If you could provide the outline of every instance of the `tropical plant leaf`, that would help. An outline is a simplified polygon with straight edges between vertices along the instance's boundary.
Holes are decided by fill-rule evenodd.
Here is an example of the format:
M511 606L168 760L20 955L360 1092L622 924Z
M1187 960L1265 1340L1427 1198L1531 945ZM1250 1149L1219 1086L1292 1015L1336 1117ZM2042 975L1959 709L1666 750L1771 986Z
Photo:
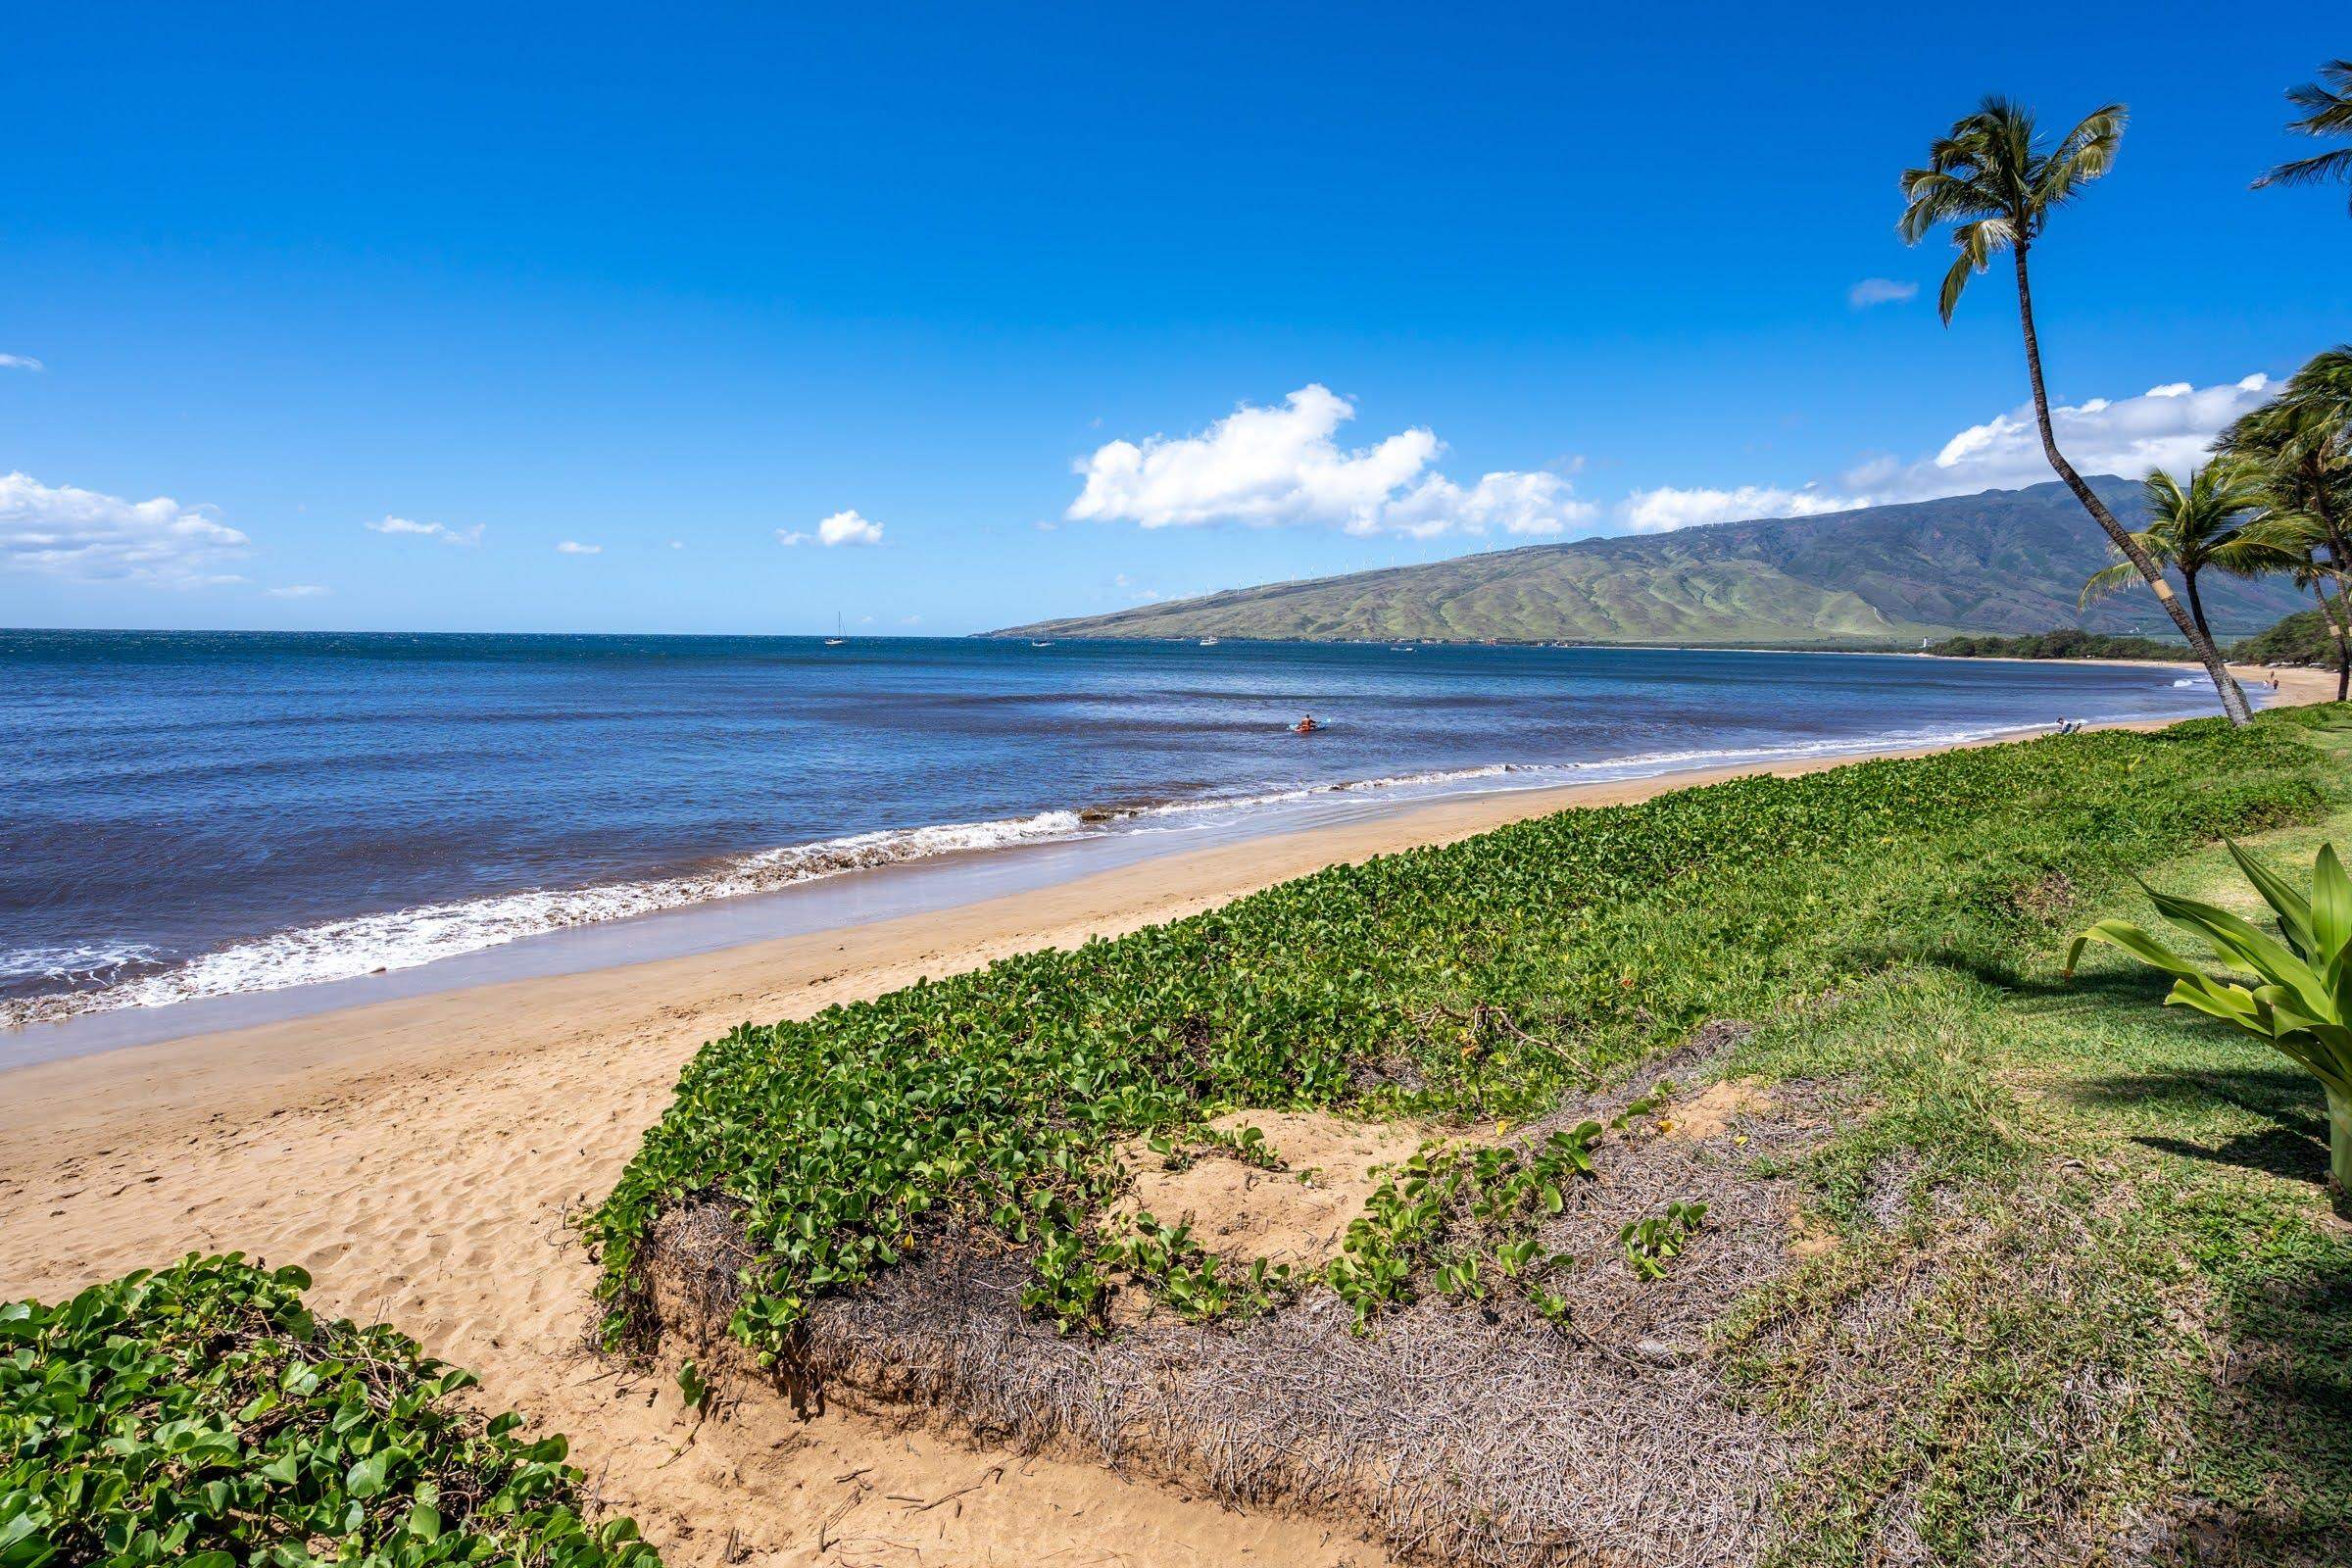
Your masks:
M2310 901L2283 877L2264 866L2232 840L2225 840L2228 851L2242 872L2278 917L2283 938L2309 962L2316 953Z
M2330 844L2320 849L2315 863L2309 926L2314 941L2313 956L2331 953L2340 954L2352 941L2352 881Z

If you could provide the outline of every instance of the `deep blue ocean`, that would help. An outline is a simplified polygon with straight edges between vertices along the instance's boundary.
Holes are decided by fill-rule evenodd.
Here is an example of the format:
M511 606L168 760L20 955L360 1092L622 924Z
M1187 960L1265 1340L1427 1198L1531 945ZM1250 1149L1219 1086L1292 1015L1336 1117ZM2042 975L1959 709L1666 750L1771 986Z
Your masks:
M402 968L548 932L932 857L1110 835L1161 832L1178 849L1189 825L1311 822L1320 803L1368 804L1993 733L2019 725L2204 712L2212 696L2177 669L1709 652L1004 641L682 637L0 632L0 1023L290 986ZM1329 727L1306 738L1289 729L1309 711Z

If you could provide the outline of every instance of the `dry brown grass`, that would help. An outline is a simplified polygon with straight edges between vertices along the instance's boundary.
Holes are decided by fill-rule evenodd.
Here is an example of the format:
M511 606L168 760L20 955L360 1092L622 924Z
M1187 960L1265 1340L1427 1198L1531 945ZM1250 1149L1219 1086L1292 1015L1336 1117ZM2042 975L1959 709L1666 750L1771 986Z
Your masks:
M1774 1542L1774 1491L1792 1470L1789 1444L1771 1422L1726 1393L1705 1337L1734 1298L1786 1266L1790 1199L1783 1184L1747 1172L1752 1154L1797 1149L1817 1131L1799 1103L1726 1105L1714 1097L1714 1125L1659 1135L1651 1117L1602 1143L1595 1180L1580 1184L1543 1233L1546 1247L1578 1257L1571 1325L1557 1329L1512 1296L1461 1303L1429 1295L1355 1334L1348 1307L1323 1289L1255 1321L1195 1328L1154 1316L1102 1338L1061 1337L1018 1309L1028 1256L979 1234L935 1237L918 1257L858 1292L818 1303L784 1376L808 1399L830 1391L1025 1447L1084 1452L1112 1467L1156 1474L1243 1505L1282 1505L1366 1525L1401 1553L1495 1567L1610 1561L1715 1566L1759 1561ZM655 1314L711 1366L740 1377L751 1371L723 1341L742 1250L733 1209L711 1201L678 1209L659 1229L650 1260ZM1638 1280L1617 1250L1620 1226L1677 1200L1708 1202L1708 1225L1660 1282ZM1611 1114L1629 1095L1571 1104L1512 1138L1538 1142L1554 1126ZM1732 1036L1718 1031L1663 1067L1692 1073Z

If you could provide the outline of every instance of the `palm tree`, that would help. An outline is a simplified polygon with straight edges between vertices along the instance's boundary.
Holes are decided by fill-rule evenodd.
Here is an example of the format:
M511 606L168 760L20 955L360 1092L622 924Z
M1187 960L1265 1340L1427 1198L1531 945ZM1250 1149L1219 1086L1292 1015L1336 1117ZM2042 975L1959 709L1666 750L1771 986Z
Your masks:
M2297 579L2313 589L2338 647L2338 702L2352 694L2352 344L2318 354L2293 376L2277 399L2241 416L2223 436L2216 451L2258 474L2267 499L2265 527L2303 552L2304 563Z
M2331 565L2325 542L2314 532L2294 527L2290 518L2288 538L2304 552L2291 570L2294 586L2313 592L2322 620L2336 646L2338 680L2337 702L2346 700L2348 686L2352 686L2352 603L2343 592L2342 574ZM2337 597L2331 601L2327 590L2332 581L2337 585Z
M2146 550L2122 526L2060 451L2054 439L2032 303L2028 255L2053 214L2112 166L2128 116L2124 106L2112 103L2086 117L2050 147L2043 146L2032 112L1994 95L1931 145L1928 167L1906 171L1900 185L1907 205L1897 230L1912 244L1948 221L1959 254L1942 283L1938 308L1946 325L1971 275L1987 270L1994 254L2006 248L2012 255L2032 396L2046 459L2117 550L2149 586L2206 668L2232 724L2250 722L2250 707L2209 637L2194 622Z
M2306 114L2288 122L2288 130L2317 137L2352 138L2352 60L2337 59L2321 67L2321 81L2302 84L2287 90L2286 97ZM2335 180L2352 183L2352 147L2346 147L2280 164L2252 182L2255 189L2274 184L2294 185Z
M2163 468L2149 472L2142 486L2151 523L2132 535L2150 558L2180 573L2194 625L2211 640L2212 632L2201 599L2198 576L2208 568L2242 577L2292 568L2297 559L2293 550L2249 520L2265 506L2265 493L2251 475L2231 463L2213 463L2191 471L2186 487ZM2093 574L2084 584L2080 603L2083 608L2137 581L2137 569L2127 561Z

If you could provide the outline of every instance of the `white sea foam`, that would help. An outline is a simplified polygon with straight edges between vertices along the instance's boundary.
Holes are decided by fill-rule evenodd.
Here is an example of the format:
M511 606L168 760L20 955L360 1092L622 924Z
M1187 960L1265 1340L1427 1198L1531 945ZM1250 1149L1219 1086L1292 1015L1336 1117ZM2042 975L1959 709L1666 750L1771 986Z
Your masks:
M1849 756L1955 745L2012 735L2042 726L2012 723L1988 727L1931 729L1883 733L1871 736L1771 744L1740 748L1709 748L1653 752L1567 764L1561 769L1587 778L1596 773L1619 772L1632 776L1652 772L1690 770L1748 761L1789 760L1821 756Z
M320 923L232 945L173 967L112 985L0 1003L0 1028L122 1007L140 1007L354 978L379 971L408 968L560 929L626 918L695 904L775 890L821 877L933 857L1078 837L1086 831L1076 812L1053 809L1026 817L872 832L755 853L695 873L573 889L521 892L427 906ZM52 974L63 981L91 974L97 949L0 955L0 973ZM113 957L117 965L139 958L127 953Z
M1726 765L1960 744L2017 734L2024 725L1933 729L1746 747L1670 750L1553 764L1498 763L1157 804L1085 814L1060 808L1016 818L872 832L763 851L689 874L573 889L513 893L330 921L232 945L172 968L119 983L0 1003L0 1029L121 1007L141 1007L360 977L472 953L539 934L779 889L826 876L941 856L1093 836L1103 831L1151 831L1148 822L1215 812L1253 811L1385 794L1398 799L1638 777ZM53 975L64 982L103 977L113 967L152 960L146 952L79 948L0 955L0 976Z
M116 971L154 961L156 955L152 948L135 942L88 943L21 949L0 953L0 981L41 978L71 984L105 978Z
M1110 813L1111 820L1189 815L1206 812L1305 803L1331 796L1444 788L1513 773L1544 772L1548 769L1529 764L1495 763L1472 767L1293 787L1250 795L1206 797L1141 807Z

